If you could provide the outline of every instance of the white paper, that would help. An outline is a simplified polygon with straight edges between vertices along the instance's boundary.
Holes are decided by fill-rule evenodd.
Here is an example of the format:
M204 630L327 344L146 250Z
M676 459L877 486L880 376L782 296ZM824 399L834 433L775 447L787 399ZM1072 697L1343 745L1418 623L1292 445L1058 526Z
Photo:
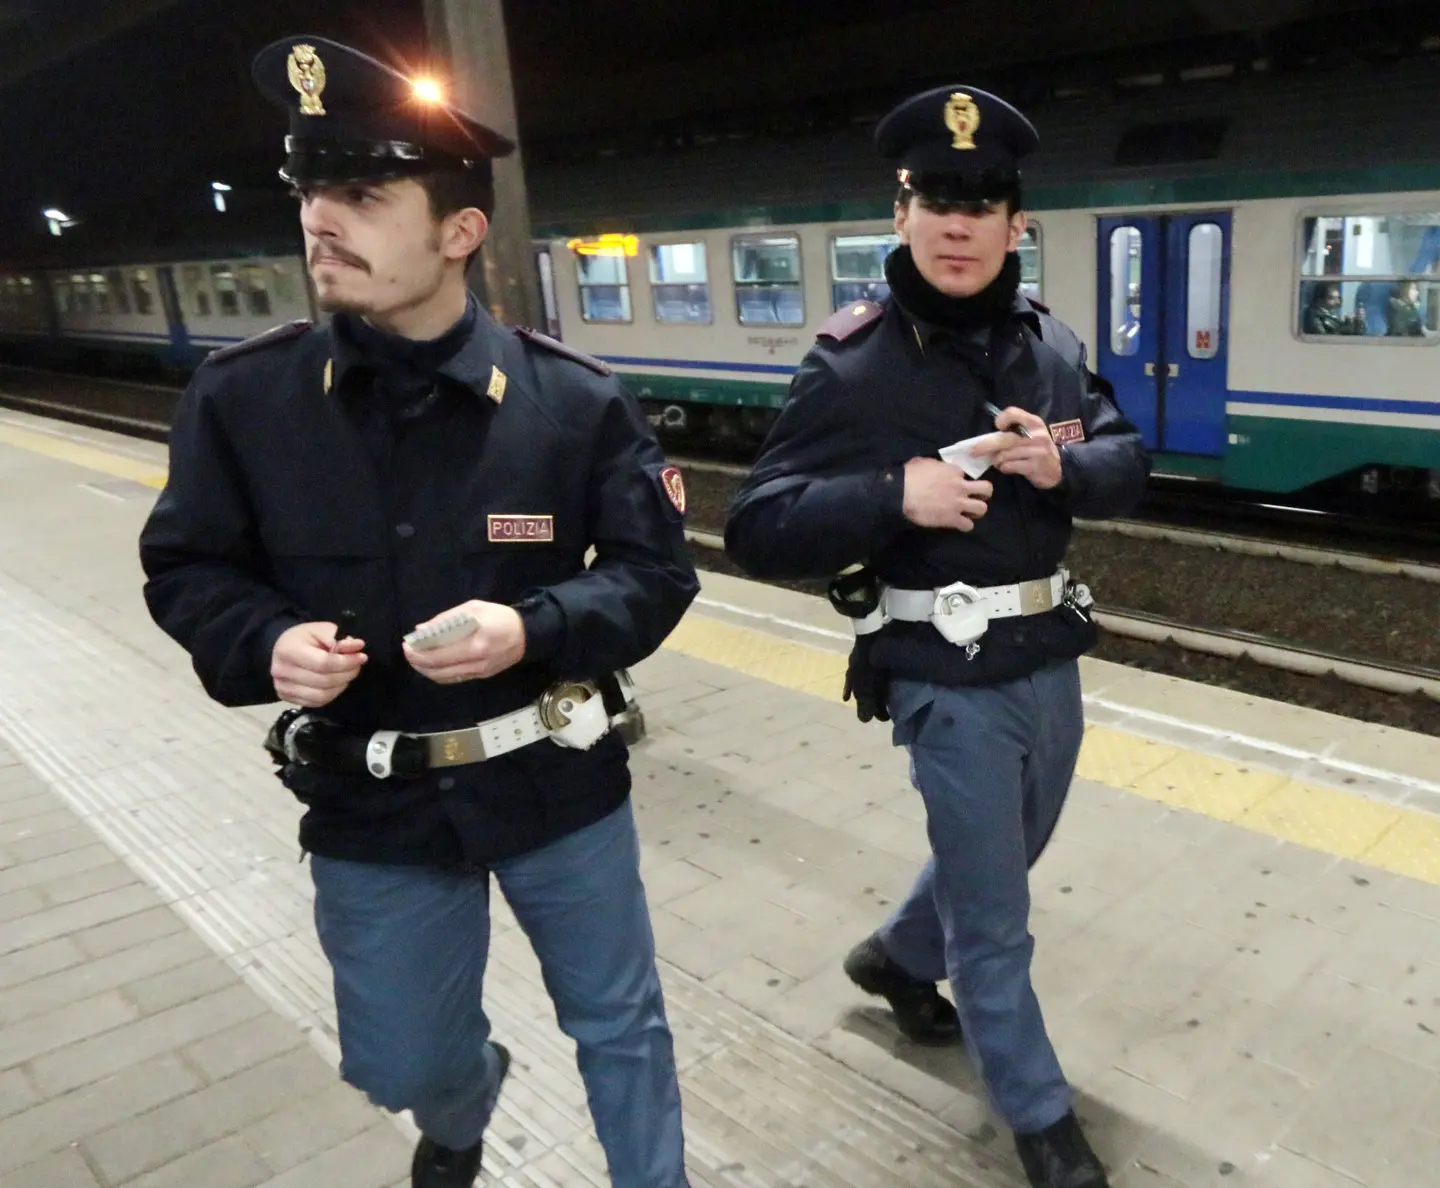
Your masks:
M997 431L966 439L942 448L939 452L941 459L947 463L961 468L970 479L978 479L991 467L990 454L980 455L974 454L974 448L981 443L990 444L1009 435Z

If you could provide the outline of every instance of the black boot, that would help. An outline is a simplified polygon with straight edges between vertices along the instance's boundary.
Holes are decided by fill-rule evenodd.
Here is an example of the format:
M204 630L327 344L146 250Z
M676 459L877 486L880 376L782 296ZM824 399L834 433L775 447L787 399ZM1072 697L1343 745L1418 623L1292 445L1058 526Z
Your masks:
M473 1146L460 1150L452 1150L422 1136L416 1148L412 1162L411 1179L412 1188L471 1188L480 1173L483 1147L483 1135ZM491 1045L500 1059L500 1080L502 1084L508 1072L511 1060L510 1052L502 1045L492 1041Z
M1055 1123L1041 1131L1015 1135L1016 1148L1030 1183L1035 1188L1109 1188L1109 1183L1101 1163L1082 1131L1076 1116L1072 1110Z
M859 988L870 994L882 996L888 1001L901 1032L914 1042L930 1045L943 1045L956 1043L960 1036L959 1018L955 1007L939 993L935 984L912 977L885 953L877 937L872 935L850 951L844 963L845 972Z

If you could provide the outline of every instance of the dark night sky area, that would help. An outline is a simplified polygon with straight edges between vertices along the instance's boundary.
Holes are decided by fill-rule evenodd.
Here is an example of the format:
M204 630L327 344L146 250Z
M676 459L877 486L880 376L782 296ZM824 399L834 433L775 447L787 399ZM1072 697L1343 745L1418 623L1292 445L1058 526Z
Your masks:
M1411 53L1427 33L1440 34L1440 8L1413 0L1020 0L979 4L966 0L594 0L508 0L507 26L526 163L628 140L627 153L678 144L700 134L801 135L825 119L864 123L906 92L963 76L975 85L990 85L1024 104L1064 82L1107 85L1127 73L1265 56L1283 70L1357 52ZM60 247L45 234L41 208L56 205L83 221L65 235L63 248L78 252L99 244L198 241L224 227L244 234L245 222L286 200L274 172L281 158L284 116L257 96L247 74L254 51L277 37L305 31L349 42L389 59L425 66L424 0L314 0L301 7L288 0L0 0L0 260ZM98 37L106 18L147 7L155 12L38 70L15 71L32 43L73 26ZM208 186L215 179L236 186L230 214L217 223Z

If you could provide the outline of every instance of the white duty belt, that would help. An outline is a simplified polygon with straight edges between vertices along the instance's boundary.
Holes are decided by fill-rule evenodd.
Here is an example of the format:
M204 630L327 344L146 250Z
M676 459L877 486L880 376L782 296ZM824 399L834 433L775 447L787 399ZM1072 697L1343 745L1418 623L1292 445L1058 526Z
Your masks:
M931 589L903 589L882 585L878 607L865 617L852 620L856 636L873 633L892 621L931 622L949 642L961 646L972 644L985 633L990 620L1046 613L1065 603L1069 581L1069 573L1062 568L1050 577L1001 586L974 587L962 582ZM1077 586L1077 600L1082 605L1088 604L1088 590Z
M613 718L606 710L603 694L593 681L563 682L549 688L537 701L516 711L481 722L473 727L426 734L408 734L396 731L377 731L371 736L365 750L365 762L370 775L383 779L391 775L395 745L402 736L424 741L431 769L485 761L546 739L566 748L588 750L613 729L619 729L632 744L644 735L644 724L629 674L623 670L615 674L625 705Z

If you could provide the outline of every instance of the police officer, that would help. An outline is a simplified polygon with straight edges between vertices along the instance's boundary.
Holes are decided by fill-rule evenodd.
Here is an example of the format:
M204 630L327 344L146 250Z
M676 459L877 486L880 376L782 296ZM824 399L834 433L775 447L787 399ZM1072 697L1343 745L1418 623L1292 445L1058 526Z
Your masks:
M912 779L925 801L932 855L905 904L847 958L846 969L864 990L887 997L908 1035L939 1040L959 1030L1036 1188L1099 1188L1107 1180L1071 1109L1071 1092L1048 1039L1031 981L1027 869L1044 848L1064 803L1082 737L1082 702L1076 657L1094 643L1088 594L1061 569L1073 517L1120 515L1140 498L1149 469L1137 435L1087 366L1074 332L1021 294L1018 249L1025 228L1018 162L1039 143L1032 125L1006 102L969 86L951 86L916 95L887 115L876 129L879 151L899 168L895 223L901 244L887 260L888 298L844 307L828 321L793 379L789 401L731 509L725 538L732 557L757 577L790 578L836 575L831 600L854 620L857 636L845 687L862 720L892 720L895 742L910 749ZM934 988L948 975L954 1009Z
M262 50L253 67L258 86L290 111L283 177L296 192L309 268L328 328L297 322L214 354L197 372L174 417L170 478L140 538L147 603L157 623L190 652L206 691L226 706L289 701L269 739L284 784L306 805L299 840L312 857L317 933L333 969L345 1078L390 1111L411 1110L422 1133L411 1172L414 1188L468 1188L480 1171L482 1138L509 1064L480 1004L489 937L489 880L493 874L536 951L560 1026L574 1041L597 1132L618 1188L684 1186L680 1096L638 862L623 725L634 717L622 670L655 650L698 590L683 538L684 483L664 459L638 407L604 365L533 332L498 327L466 292L466 265L484 241L493 204L492 162L513 144L385 64L319 37L292 37Z

